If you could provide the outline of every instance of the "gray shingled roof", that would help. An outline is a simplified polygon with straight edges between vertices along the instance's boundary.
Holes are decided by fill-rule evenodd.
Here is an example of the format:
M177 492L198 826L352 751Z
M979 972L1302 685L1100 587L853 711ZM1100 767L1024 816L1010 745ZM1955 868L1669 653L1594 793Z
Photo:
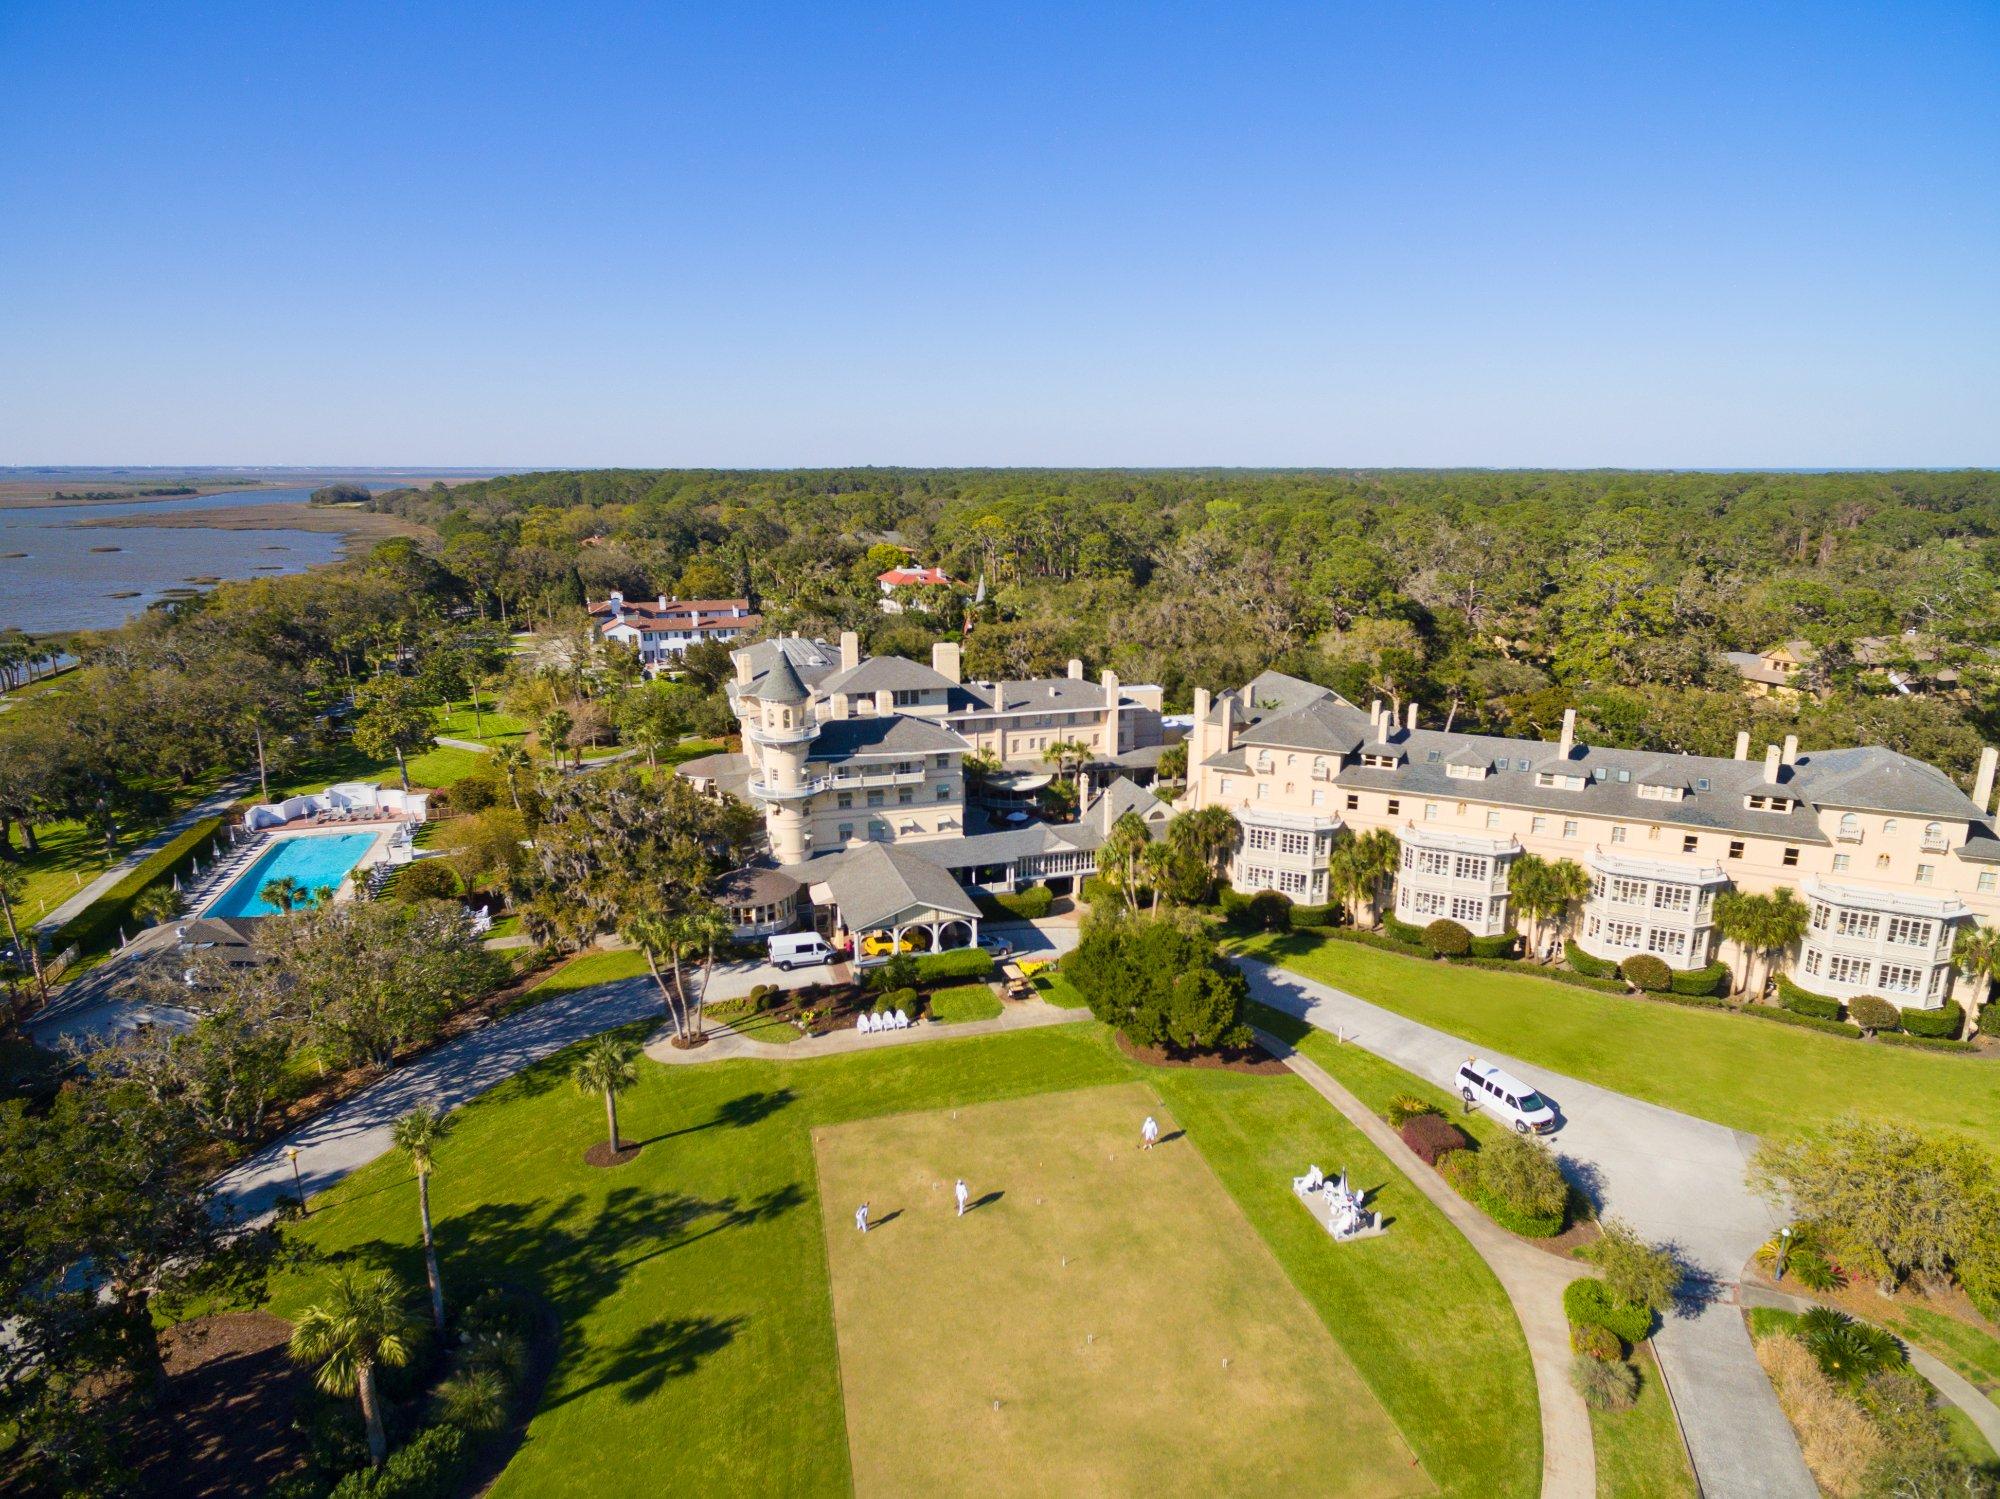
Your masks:
M1066 851L1093 851L1103 843L1095 828L1084 824L1046 824L1037 822L1018 828L949 839L925 840L903 846L907 851L950 870L1013 862L1021 858Z
M1094 828L1100 837L1107 836L1111 827L1126 813L1137 813L1143 820L1167 809L1166 804L1150 791L1121 776L1113 780L1086 809L1081 820Z
M918 856L912 849L873 843L787 867L784 872L810 885L825 884L846 925L857 932L891 924L912 911L927 910L950 916L977 917L979 909L972 898L941 865Z
M746 798L749 775L748 756L742 753L717 753L689 760L676 767L676 774L691 780L713 781L718 790L741 799Z
M1393 729L1386 746L1375 743L1366 714L1329 690L1267 672L1244 690L1282 696L1290 705L1243 728L1235 751L1208 757L1209 768L1247 772L1257 749L1330 751L1342 731L1352 728L1363 741L1363 751L1387 750L1407 756L1407 763L1391 770L1346 764L1336 773L1335 785L1425 797L1471 799L1566 815L1578 814L1788 838L1801 843L1824 843L1812 806L1981 822L1980 809L1942 771L1882 747L1819 751L1799 756L1774 788L1765 781L1763 760L1680 755L1581 745L1564 761L1550 742L1405 728ZM1497 768L1473 789L1445 774L1448 763L1484 757ZM1790 813L1749 810L1743 798L1776 791L1803 802ZM1535 771L1556 768L1588 778L1585 788L1573 790L1536 786ZM1682 786L1687 794L1679 801L1642 800L1636 792L1640 784ZM1301 726L1308 722L1321 725L1319 744Z
M817 737L811 744L808 759L815 763L878 756L965 752L971 747L960 735L938 722L900 714L821 720Z
M777 868L757 866L744 866L720 876L710 890L714 899L723 904L745 906L780 903L797 895L802 888L798 879Z
M837 672L825 678L818 686L822 693L872 693L880 691L918 690L953 691L958 684L927 665L896 656L870 657L849 670Z
M738 694L759 697L766 678L781 660L788 663L800 681L810 688L839 668L838 652L824 641L810 640L795 636L784 636L758 642L731 653L733 663L749 658L751 670L748 684L740 684L733 677L727 685L727 693L733 700Z
M993 711L996 684L1001 693L1002 711L1057 711L1101 708L1105 706L1105 690L1100 682L1063 677L1003 681L999 683L967 682L954 692L950 706L953 712Z

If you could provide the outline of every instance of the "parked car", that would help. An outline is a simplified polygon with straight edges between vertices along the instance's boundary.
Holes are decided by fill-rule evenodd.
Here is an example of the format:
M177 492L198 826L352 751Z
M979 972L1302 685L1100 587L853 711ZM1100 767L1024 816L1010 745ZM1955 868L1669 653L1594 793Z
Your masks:
M780 969L788 972L800 967L838 961L840 952L817 933L773 935L768 941L767 950L769 960Z
M1014 946L1011 941L1004 937L995 935L982 935L978 940L978 947L988 952L996 959L1003 959L1013 954Z
M1497 1067L1469 1057L1457 1070L1453 1080L1466 1104L1483 1107L1510 1125L1518 1134L1549 1133L1557 1124L1556 1112L1539 1092Z
M862 939L860 946L863 955L871 957L888 957L898 952L907 953L914 951L916 942L910 938L902 938L899 944L892 936L881 933L872 933Z

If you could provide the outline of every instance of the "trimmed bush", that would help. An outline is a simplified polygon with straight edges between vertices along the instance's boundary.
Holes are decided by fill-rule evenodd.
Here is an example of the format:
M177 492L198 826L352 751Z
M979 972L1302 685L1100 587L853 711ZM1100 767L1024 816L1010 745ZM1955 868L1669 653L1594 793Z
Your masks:
M409 902L431 899L452 899L460 893L460 879L445 860L436 858L414 861L403 868L395 878L393 893L398 900Z
M1354 943L1407 956L1425 956L1422 946L1414 946L1386 933L1352 927L1334 927L1321 930L1317 935L1336 940Z
M1517 957L1518 935L1510 933L1494 936L1475 936L1470 939L1469 950L1471 956L1488 959L1513 959Z
M1730 977L1730 970L1726 964L1717 961L1695 970L1673 972L1670 981L1671 993L1687 996L1714 996L1723 991Z
M1597 1324L1570 1324L1570 1340L1573 1351L1586 1357L1603 1361L1614 1361L1623 1358L1625 1346L1619 1338L1607 1328Z
M1124 904L1123 898L1115 888L1098 875L1090 875L1083 879L1078 890L1079 898L1094 908L1122 908ZM1225 915L1229 914L1227 896L1234 892L1224 892L1223 908Z
M1978 1049L1971 1041L1915 1036L1898 1032L1880 1034L1875 1038L1882 1043L1935 1052L1962 1053L1975 1053Z
M1294 928L1324 928L1336 925L1343 909L1337 904L1314 905L1293 905L1291 913L1291 922Z
M1902 1028L1912 1036L1937 1039L1952 1039L1958 1036L1963 1027L1964 1011L1956 1001L1946 999L1940 1007L1932 1009L1903 1009L1900 1016Z
M1607 979L1616 975L1617 964L1608 960L1597 958L1584 951L1573 939L1568 939L1564 945L1565 961L1573 971L1588 978Z
M1862 995L1848 1002L1849 1018L1866 1033L1893 1032L1901 1028L1900 1010L1893 1004L1880 996Z
M1850 1038L1858 1038L1862 1034L1857 1027L1840 1021L1824 1019L1762 1004L1750 1004L1741 1008L1738 1013L1763 1020Z
M881 992L875 999L870 1007L871 1012L879 1014L901 1010L915 1018L920 1009L920 996L915 988L896 988Z
M1822 1020L1838 1020L1842 1014L1839 1000L1803 989L1783 974L1776 979L1776 986L1782 1007L1792 1013Z
M1424 929L1415 925L1401 921L1393 916L1385 916L1381 925L1383 930L1394 940L1407 946L1416 947L1423 947Z
M1292 928L1293 906L1291 900L1280 891L1258 891L1248 899L1243 918L1252 930L1267 931L1286 931Z
M1981 1035L2000 1036L2000 1003L1989 1000L1979 1008L1977 1019L1977 1030Z
M1600 1410L1627 1410L1636 1402L1639 1376L1633 1366L1621 1360L1607 1362L1591 1356L1580 1356L1572 1361L1571 1378L1573 1385L1589 1407Z
M1505 1204L1512 1214L1525 1218L1542 1219L1554 1218L1559 1227L1569 1199L1569 1187L1551 1151L1537 1141L1517 1135L1506 1135L1479 1151L1479 1180L1483 1189Z
M447 1499L455 1493L469 1455L470 1444L466 1434L456 1426L441 1424L427 1427L389 1455L382 1467L362 1469L346 1476L332 1489L329 1499Z
M1670 989L1673 972L1663 960L1648 954L1640 954L1625 960L1621 966L1622 976L1635 987L1646 993L1661 993Z
M1616 1302L1599 1280L1586 1278L1572 1282L1566 1288L1563 1297L1566 1315L1573 1325L1590 1325L1603 1327L1627 1344L1636 1344L1644 1340L1652 1330L1653 1314L1650 1308Z
M1054 899L1054 893L1046 884L1035 884L1020 892L998 893L975 891L973 897L983 914L993 919L1013 919L1032 920L1047 916Z
M1460 924L1447 918L1441 918L1432 922L1422 930L1422 942L1426 949L1438 956L1451 957L1464 956L1469 952L1472 940L1469 930Z
M1448 1154L1468 1150L1470 1139L1454 1124L1440 1115L1432 1113L1411 1117L1402 1124L1398 1132L1405 1144L1427 1165L1437 1167L1440 1159Z
M57 953L74 944L87 954L114 944L121 926L138 927L131 910L138 896L149 887L189 873L196 858L203 857L222 826L222 817L208 817L195 823L146 858L97 899L56 931L49 946Z
M914 959L916 982L933 984L953 980L970 979L987 980L993 973L996 964L991 953L976 947L918 956Z

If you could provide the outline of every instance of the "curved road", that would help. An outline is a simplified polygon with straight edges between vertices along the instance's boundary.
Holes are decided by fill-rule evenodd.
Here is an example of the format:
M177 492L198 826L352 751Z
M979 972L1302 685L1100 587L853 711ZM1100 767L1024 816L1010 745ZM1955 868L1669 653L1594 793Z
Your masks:
M1621 1216L1649 1241L1673 1243L1691 1272L1689 1305L1666 1321L1655 1342L1706 1499L1816 1499L1818 1491L1803 1463L1796 1439L1757 1361L1740 1312L1737 1279L1741 1267L1782 1221L1774 1208L1747 1190L1744 1171L1756 1138L1486 1050L1480 1054L1533 1084L1558 1107L1564 1121L1552 1145L1603 1213ZM1355 1044L1443 1087L1471 1049L1465 1041L1283 968L1241 961L1253 998Z

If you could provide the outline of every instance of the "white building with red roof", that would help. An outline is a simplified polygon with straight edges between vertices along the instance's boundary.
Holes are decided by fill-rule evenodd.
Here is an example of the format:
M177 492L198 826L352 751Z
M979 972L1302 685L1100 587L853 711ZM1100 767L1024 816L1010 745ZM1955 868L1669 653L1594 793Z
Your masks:
M955 582L941 569L933 567L895 567L878 574L878 582L881 592L880 609L885 613L902 613L904 601L897 596L901 591L912 589L951 588Z
M751 609L748 598L684 600L662 596L650 601L627 600L622 593L612 592L607 600L586 605L599 636L634 649L648 671L668 669L676 665L690 645L702 640L733 641L761 626L762 616Z

